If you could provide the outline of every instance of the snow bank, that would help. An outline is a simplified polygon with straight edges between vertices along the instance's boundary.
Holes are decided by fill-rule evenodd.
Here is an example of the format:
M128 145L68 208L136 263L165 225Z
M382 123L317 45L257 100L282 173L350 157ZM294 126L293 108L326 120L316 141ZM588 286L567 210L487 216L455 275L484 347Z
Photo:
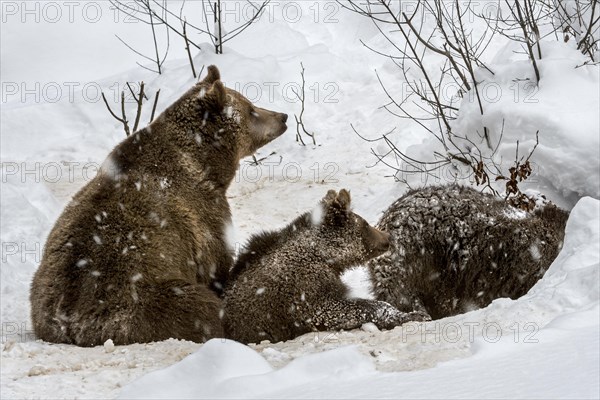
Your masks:
M519 157L527 156L536 143L536 132L539 131L539 145L532 156L533 174L522 186L536 189L561 206L570 208L583 196L600 197L600 119L591 117L598 114L600 107L600 82L597 66L583 65L587 58L567 44L555 41L543 41L542 46L543 59L538 61L540 80L536 86L533 68L529 60L523 58L518 43L508 42L488 64L493 71L494 76L485 70L478 71L484 113L482 117L474 94L467 94L461 102L459 116L453 123L453 130L459 135L467 135L485 151L487 147L485 142L480 136L485 125L490 131L490 142L494 149L500 143L494 159L507 172L509 166L514 163L517 144L519 140ZM442 150L436 141L428 139L423 143L408 148L408 154L419 159L431 159L434 149Z
M263 398L276 391L288 391L292 388L297 389L320 382L330 385L343 384L352 379L374 373L375 369L372 363L352 347L347 347L320 354L311 355L297 359L281 369L274 370L267 361L256 352L245 345L229 340L213 339L203 345L200 350L179 363L168 368L151 373L134 382L123 389L118 398L126 399L211 398Z
M580 200L572 211L566 227L565 243L561 252L544 276L544 278L533 287L523 299L534 299L547 305L566 311L581 309L598 304L600 285L600 230L600 204L598 200L587 197Z
M54 344L38 341L32 341L34 337L24 338L19 336L23 332L6 333L7 341L1 346L2 380L0 398L5 399L18 399L22 398L37 399L51 398L82 399L114 398L124 385L141 376L159 368L176 363L198 349L200 345L192 342L170 339L162 342L124 346L116 346L112 349L101 346L90 348L80 348L70 345Z
M425 324L411 324L386 332L374 332L370 329L352 332L308 334L292 341L273 344L266 342L252 348L227 340L211 340L194 353L179 363L147 375L125 387L118 398L436 398L596 398L600 395L598 359L600 355L598 345L600 300L599 289L600 263L600 201L585 197L575 206L568 221L563 249L542 280L525 296L517 300L499 299L485 309ZM402 363L411 364L411 357L414 361L406 372L390 372L390 359L396 364L396 371L404 369ZM427 359L414 363L423 353ZM460 329L451 334L447 327ZM582 348L581 343L591 344Z

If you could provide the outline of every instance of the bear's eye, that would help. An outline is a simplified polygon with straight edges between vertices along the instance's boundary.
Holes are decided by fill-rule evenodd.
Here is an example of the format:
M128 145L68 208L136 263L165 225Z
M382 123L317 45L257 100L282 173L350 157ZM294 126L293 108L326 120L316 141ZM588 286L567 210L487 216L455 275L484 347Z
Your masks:
M256 117L256 119L259 115L256 111L252 110L251 110L250 114L254 117Z

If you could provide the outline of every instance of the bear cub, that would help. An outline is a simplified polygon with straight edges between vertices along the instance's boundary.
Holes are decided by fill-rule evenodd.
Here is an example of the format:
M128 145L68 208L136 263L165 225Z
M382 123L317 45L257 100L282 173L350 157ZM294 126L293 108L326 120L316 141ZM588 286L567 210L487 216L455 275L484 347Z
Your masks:
M371 322L382 329L389 329L412 320L422 321L427 318L421 313L403 313L385 302L348 297L348 290L339 277L349 268L360 264L387 251L389 247L389 235L372 227L362 218L350 210L350 193L343 189L338 194L331 189L313 212L306 212L280 231L266 232L253 236L240 255L231 272L231 280L224 297L224 329L226 337L245 343L258 343L264 340L275 342L288 340L309 332L359 328L364 323Z
M511 207L504 200L468 187L451 185L428 187L410 191L391 205L382 216L376 227L391 234L392 251L368 263L375 296L379 300L386 301L403 311L419 310L428 313L433 320L488 306L495 298L506 297L515 299L525 294L542 276L561 250L568 213L548 203L531 213Z
M99 345L110 338L117 344L157 341L174 338L200 342L223 335L221 322L222 302L220 297L233 261L233 248L228 244L227 235L231 225L231 214L226 194L240 161L285 132L287 115L257 107L239 93L224 86L217 68L210 65L206 78L195 85L146 127L132 134L115 147L96 176L77 194L61 215L48 237L41 263L33 279L30 295L33 327L37 337L46 341L87 346Z

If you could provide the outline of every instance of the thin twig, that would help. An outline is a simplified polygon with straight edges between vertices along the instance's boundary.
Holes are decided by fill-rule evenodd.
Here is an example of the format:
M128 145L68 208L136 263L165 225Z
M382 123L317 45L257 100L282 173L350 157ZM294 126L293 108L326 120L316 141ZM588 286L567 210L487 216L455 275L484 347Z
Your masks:
M151 113L150 121L148 122L152 122L154 119L156 109L158 100L160 93L160 89L156 92L155 96Z
M185 43L185 47L188 57L189 62L192 70L193 78L197 78L192 56L190 51L189 42L187 35L186 28L187 22L184 18L183 27L183 34Z
M296 137L296 141L299 141L304 147L305 143L302 137L302 133L303 133L312 139L313 145L317 145L314 133L309 133L306 129L303 119L303 115L305 110L305 79L304 74L305 70L302 61L301 64L301 79L302 77L301 94L297 93L293 87L292 90L300 101L301 103L301 110L299 115L294 115L296 122L297 132Z
M129 130L128 123L125 117L121 118L116 115L112 110L108 103L106 98L103 92L101 93L105 106L106 104L106 107L110 113L115 119L123 124L124 130L126 134L126 136L129 136ZM124 95L122 91L122 105L124 102Z

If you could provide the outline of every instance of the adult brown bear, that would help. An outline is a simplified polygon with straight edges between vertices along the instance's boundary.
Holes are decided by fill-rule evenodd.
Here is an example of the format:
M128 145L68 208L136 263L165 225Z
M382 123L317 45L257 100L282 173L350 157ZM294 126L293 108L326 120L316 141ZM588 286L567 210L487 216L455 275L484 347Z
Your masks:
M210 65L207 77L193 87L145 128L136 132L115 147L94 179L78 192L56 223L47 240L41 264L33 279L30 296L34 331L40 339L83 346L98 345L111 338L117 345L177 338L200 342L222 335L220 295L233 262L233 250L227 242L227 232L231 225L231 212L225 195L241 159L282 134L286 129L287 115L256 107L240 94L223 86L218 69Z

